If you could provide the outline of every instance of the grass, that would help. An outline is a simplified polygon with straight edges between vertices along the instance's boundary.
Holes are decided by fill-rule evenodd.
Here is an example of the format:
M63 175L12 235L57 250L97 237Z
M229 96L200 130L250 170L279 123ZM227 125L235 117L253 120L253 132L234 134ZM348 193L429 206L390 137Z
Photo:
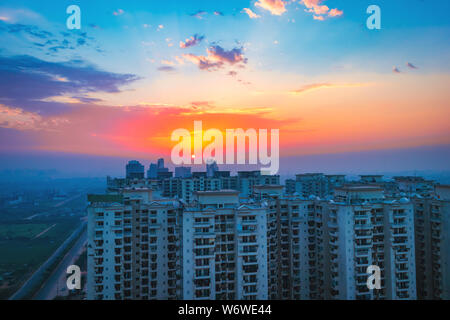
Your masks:
M0 225L0 277L3 278L3 283L0 283L0 299L7 299L14 291L18 289L29 276L44 262L49 258L52 254L73 231L78 224L79 219L60 219L51 223L31 222L22 224L18 223L10 225ZM57 224L40 237L35 239L34 237L54 224Z
M45 230L51 226L51 224L35 223L37 224L31 223L24 223L22 224L0 224L0 241L2 240L22 238L27 239L32 239Z

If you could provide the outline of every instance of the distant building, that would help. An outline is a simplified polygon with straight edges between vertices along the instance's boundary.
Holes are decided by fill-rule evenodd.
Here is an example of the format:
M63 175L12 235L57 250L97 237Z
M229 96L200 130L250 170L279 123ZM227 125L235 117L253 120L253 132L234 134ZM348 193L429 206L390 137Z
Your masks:
M207 177L213 177L215 176L215 172L219 171L218 165L217 165L216 161L212 161L211 163L207 163L206 166Z
M164 164L164 160L165 159L162 158L158 159L157 164L157 166L158 170L163 169L165 168Z
M237 178L237 187L240 193L240 197L250 197L253 191L253 187L259 185L280 185L280 175L262 175L260 169L256 171L239 171Z
M160 158L161 159L158 159L156 164L152 163L150 164L149 169L147 172L147 178L150 179L156 179L161 180L171 178L174 174L168 170L170 169L164 167L164 159Z
M295 193L301 196L306 198L312 195L322 198L325 198L333 195L334 188L342 186L346 183L345 175L325 175L322 173L308 173L304 174L297 174L295 180L290 179L286 180L286 194L293 194Z
M145 168L144 167L139 161L133 160L131 162L130 160L126 166L126 178L129 179L143 179L144 177Z
M216 171L215 173L214 171L214 176L212 177L217 178L229 178L230 176L230 171Z
M156 164L152 163L151 163L147 172L147 178L152 179L156 179L157 177L158 169Z
M434 182L430 180L426 180L422 177L414 176L399 176L393 178L397 184L400 191L405 193L409 196L413 196L413 195L417 194L423 197L427 197L431 196L434 190Z
M189 178L192 176L191 171L191 167L176 167L175 170L175 178Z
M366 184L364 183L375 184L382 183L383 181L383 175L360 175L360 182Z

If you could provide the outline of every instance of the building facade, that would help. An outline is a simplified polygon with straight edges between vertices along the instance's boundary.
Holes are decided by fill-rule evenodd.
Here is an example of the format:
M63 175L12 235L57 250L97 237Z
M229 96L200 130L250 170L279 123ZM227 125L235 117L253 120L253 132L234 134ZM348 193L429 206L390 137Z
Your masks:
M450 300L450 185L444 185L442 186L436 186L435 196L426 198L416 197L413 199L415 206L415 222L416 226L415 230L416 252L417 279L418 299L439 299Z

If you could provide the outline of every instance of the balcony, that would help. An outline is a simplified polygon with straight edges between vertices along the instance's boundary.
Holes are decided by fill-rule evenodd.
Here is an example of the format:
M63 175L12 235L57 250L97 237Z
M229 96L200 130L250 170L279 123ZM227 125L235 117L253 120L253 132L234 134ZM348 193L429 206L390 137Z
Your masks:
M355 224L355 230L371 230L373 227L374 226L370 223L365 223L367 224Z

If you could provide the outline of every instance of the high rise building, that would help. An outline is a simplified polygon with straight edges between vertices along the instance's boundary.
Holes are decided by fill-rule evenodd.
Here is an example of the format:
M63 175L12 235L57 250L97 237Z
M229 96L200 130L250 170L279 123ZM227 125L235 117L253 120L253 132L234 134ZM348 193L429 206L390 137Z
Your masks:
M253 191L253 186L264 185L280 185L280 175L264 175L260 173L262 172L258 170L256 171L239 171L237 176L238 182L237 188L238 188L241 197L250 197Z
M399 190L405 194L410 197L418 194L423 197L428 197L432 196L434 189L434 182L430 180L427 180L422 177L416 176L399 176L394 178Z
M206 164L206 167L207 177L213 177L215 176L215 172L218 172L219 170L218 166L216 162L217 161L211 161Z
M157 164L151 163L147 172L147 178L150 179L157 179L158 175L158 169Z
M144 177L145 168L144 167L139 161L133 160L131 162L130 160L126 166L126 178L129 179L143 179Z
M253 205L239 204L238 191L228 190L214 191L195 192L195 201L188 206L183 213L182 257L183 299L189 299L263 300L268 298L267 266L266 211L264 207Z
M334 188L334 198L325 200L313 195L306 198L298 194L285 194L282 185L272 183L280 180L278 176L262 176L255 172L242 172L237 176L231 177L227 175L208 179L204 173L191 178L165 179L164 184L178 199L156 199L146 180L126 180L113 183L108 179L110 195L89 196L88 298L93 299L411 299L416 299L416 251L414 239L414 206L408 198L387 198L380 185L354 184ZM416 210L416 224L422 214L425 218L422 229L416 228L419 248L425 248L417 263L425 265L422 274L417 274L417 283L427 282L425 294L443 298L448 290L448 239L442 234L448 234L449 189L445 185L436 189L436 199L414 199L422 210ZM368 289L367 282L369 275L367 271L370 266L380 267L381 289ZM247 185L246 197L240 197L242 193L238 186L243 179ZM232 182L238 188L224 191L223 184Z
M336 189L334 201L326 206L325 210L326 232L325 239L328 243L327 255L325 271L326 298L347 300L360 299L416 299L416 285L414 231L413 206L409 199L393 200L385 200L382 188L366 186L349 186ZM368 278L367 269L370 265L379 266L381 273L381 289L368 290L367 282Z
M157 160L157 166L158 170L163 169L165 169L164 163L164 159L162 158L161 158Z
M192 176L191 171L191 167L176 167L175 170L175 178L189 178Z
M251 195L253 186L258 185L279 184L280 178L279 176L261 175L260 171L244 172L239 172L237 176L230 176L228 171L216 171L214 177L207 177L206 172L193 172L191 178L182 178L166 179L162 181L162 189L164 197L177 197L187 202L193 201L193 193L197 191L216 191L225 189L238 190L241 197L248 197Z
M87 298L91 300L150 299L175 299L181 297L179 278L180 261L179 252L179 207L171 201L152 201L152 191L148 189L122 189L120 194L100 195L91 195L87 198L90 204L88 208L88 247Z
M324 295L323 289L324 265L324 248L322 214L322 202L316 202L316 198L306 200L298 196L283 195L283 187L279 185L254 186L252 198L256 201L267 203L267 210L268 269L269 298L279 300L295 299L293 300L322 299Z
M346 183L345 179L345 175L325 175L321 173L308 173L304 174L297 174L295 180L290 179L286 180L286 194L293 194L295 193L307 198L312 195L317 196L321 198L326 198L332 196L334 188L342 186Z
M415 230L416 252L417 280L418 299L450 299L450 185L438 185L435 189L435 196L424 198L417 196L413 199L415 206Z

